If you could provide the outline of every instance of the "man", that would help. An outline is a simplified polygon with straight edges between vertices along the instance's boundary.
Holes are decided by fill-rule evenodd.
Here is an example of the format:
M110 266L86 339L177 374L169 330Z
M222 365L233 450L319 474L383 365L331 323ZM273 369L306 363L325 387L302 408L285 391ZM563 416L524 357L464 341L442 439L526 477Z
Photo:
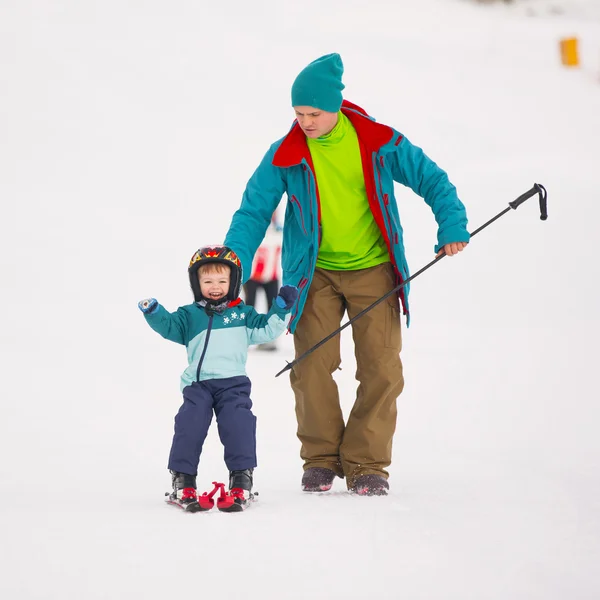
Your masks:
M298 357L338 327L345 311L351 318L409 277L393 181L409 187L431 207L439 227L436 252L454 256L469 242L465 209L447 175L417 147L392 128L375 122L359 107L342 99L343 62L338 54L328 54L311 63L295 78L291 93L296 120L285 137L274 143L249 181L239 209L235 214L225 241L241 259L245 273L249 273L253 257L270 222L271 215L285 192L288 199L284 224L282 255L283 283L297 286L301 292L289 323ZM291 371L291 384L295 394L298 431L304 465L302 488L309 493L330 490L336 475L345 479L349 490L361 495L386 495L389 489L387 481L397 414L396 401L404 386L401 359L400 302L408 321L408 286L403 287L398 297L390 297L352 324L359 385L356 399L346 424L343 419L337 387L332 375L341 364L339 335L299 362Z

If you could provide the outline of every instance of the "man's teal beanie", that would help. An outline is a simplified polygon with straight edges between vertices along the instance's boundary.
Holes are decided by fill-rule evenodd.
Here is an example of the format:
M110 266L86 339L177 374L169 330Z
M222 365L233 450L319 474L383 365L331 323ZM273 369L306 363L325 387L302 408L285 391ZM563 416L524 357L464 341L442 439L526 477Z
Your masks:
M342 82L343 66L341 56L335 52L321 57L312 62L302 70L293 83L291 93L292 106L311 106L329 112L338 112L342 104L342 91L345 87Z

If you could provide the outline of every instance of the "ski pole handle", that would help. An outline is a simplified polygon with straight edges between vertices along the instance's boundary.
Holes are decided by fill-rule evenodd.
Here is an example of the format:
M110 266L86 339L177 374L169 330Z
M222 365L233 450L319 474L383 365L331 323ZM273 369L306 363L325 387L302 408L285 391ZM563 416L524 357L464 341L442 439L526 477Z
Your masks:
M536 183L531 189L524 193L512 202L508 202L510 207L515 210L523 203L534 195L539 194L540 210L540 220L547 220L547 193L544 187L540 184Z

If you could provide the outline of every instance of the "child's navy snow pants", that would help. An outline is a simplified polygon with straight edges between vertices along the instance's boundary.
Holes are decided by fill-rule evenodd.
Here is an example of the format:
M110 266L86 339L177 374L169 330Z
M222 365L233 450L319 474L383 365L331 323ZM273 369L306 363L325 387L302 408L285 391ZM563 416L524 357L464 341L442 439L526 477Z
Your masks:
M197 476L197 469L202 448L212 420L213 410L216 416L219 436L224 447L224 460L229 471L256 468L256 418L251 411L252 403L250 397L251 381L243 375L229 378L206 380L193 383L183 389L184 402L175 418L174 436L170 454L168 468L173 471Z

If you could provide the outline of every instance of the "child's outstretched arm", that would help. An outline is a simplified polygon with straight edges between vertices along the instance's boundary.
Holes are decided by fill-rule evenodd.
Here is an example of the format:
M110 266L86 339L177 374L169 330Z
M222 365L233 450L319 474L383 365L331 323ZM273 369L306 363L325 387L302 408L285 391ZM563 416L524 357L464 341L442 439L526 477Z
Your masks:
M259 314L252 308L247 315L246 324L249 344L260 344L272 341L284 332L289 321L289 314L298 297L298 289L294 286L286 285L281 288L272 306L267 314Z
M185 345L187 334L187 320L186 313L180 309L174 313L170 313L152 297L139 302L138 305L150 327L166 339L181 344Z

